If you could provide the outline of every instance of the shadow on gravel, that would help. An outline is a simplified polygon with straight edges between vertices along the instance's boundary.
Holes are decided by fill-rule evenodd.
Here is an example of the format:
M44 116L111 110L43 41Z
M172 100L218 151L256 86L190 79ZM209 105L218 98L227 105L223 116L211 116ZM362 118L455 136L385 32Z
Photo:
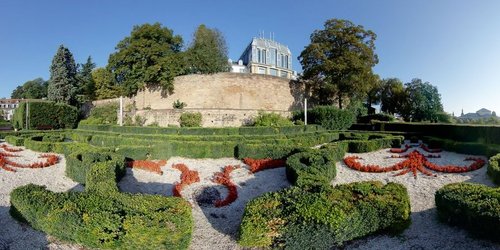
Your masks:
M193 205L199 207L213 228L223 234L230 236L233 240L237 240L237 235L246 204L254 198L268 192L280 190L289 186L285 173L285 168L270 169L255 173L254 177L243 182L238 182L238 178L232 176L232 180L237 186L238 197L235 202L223 207L216 207L213 205L202 204L198 203ZM226 187L219 185L213 186L213 187L219 191L221 199L223 199L229 194ZM201 193L203 188L210 188L211 186L199 187L194 193L194 195ZM196 200L195 196L192 200Z
M127 169L127 173L125 177L118 183L119 190L122 192L131 193L153 194L157 194L165 196L173 196L172 190L174 185L170 183L146 182L142 182L137 179L132 173L131 169Z
M48 243L46 236L43 232L37 231L33 229L27 224L19 222L12 217L10 215L9 211L10 207L0 206L0 250L19 249L45 249Z

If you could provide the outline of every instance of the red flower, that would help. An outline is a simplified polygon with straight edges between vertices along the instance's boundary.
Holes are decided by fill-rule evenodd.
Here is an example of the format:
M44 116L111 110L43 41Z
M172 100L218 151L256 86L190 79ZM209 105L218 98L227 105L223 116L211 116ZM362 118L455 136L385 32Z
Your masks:
M134 160L136 161L131 161L127 162L127 167L132 168L137 168L156 173L163 176L163 172L161 171L161 167L167 164L166 160L161 160L157 162L150 161L144 160Z
M240 167L238 166L233 166L229 165L224 167L223 172L218 172L214 174L213 181L216 183L224 185L228 189L228 193L227 197L223 200L216 200L214 204L217 207L227 206L236 200L238 196L237 191L237 186L231 181L230 176L231 172L236 169Z
M243 161L246 164L250 167L250 172L254 173L267 169L282 167L286 166L286 161L281 159L260 159L244 158Z
M171 167L181 171L181 183L177 182L174 184L173 191L173 195L177 197L182 197L181 194L182 189L187 186L193 183L199 182L200 180L199 176L197 171L189 170L189 169L185 164L179 163L181 164L176 164Z

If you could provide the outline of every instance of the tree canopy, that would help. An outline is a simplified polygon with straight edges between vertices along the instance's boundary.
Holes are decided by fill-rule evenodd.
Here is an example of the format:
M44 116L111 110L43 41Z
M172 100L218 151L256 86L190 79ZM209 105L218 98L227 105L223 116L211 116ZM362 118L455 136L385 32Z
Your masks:
M48 82L44 80L41 78L37 78L26 82L22 85L17 87L13 92L11 96L11 98L18 99L37 99L46 98L47 96L47 92Z
M228 48L224 37L218 29L211 29L202 24L198 27L193 36L193 40L186 52L187 68L188 73L212 74L219 72L225 72L229 71L228 56Z
M116 47L116 52L110 55L108 63L108 68L112 73L117 82L121 87L124 94L129 96L134 94L140 89L147 87L160 87L164 90L173 91L173 78L182 73L184 67L180 53L182 47L183 41L181 37L177 35L173 35L173 31L163 26L159 23L154 24L144 24L139 26L135 26L129 36L120 41Z
M95 84L92 77L92 71L96 66L96 64L92 62L92 58L89 56L84 64L79 64L76 78L77 76L78 88L77 93L78 95L82 95L84 96L86 100L93 100L95 97Z
M113 77L113 74L105 68L97 68L92 71L92 78L95 85L95 98L99 100L102 99L106 99L119 97L121 93L121 89L120 88Z
M406 99L405 93L404 86L401 80L397 78L388 78L382 80L381 93L380 91L381 107L381 111L387 113L391 114L400 113Z
M362 26L356 25L347 20L331 19L325 22L323 30L317 30L313 32L310 38L310 43L302 52L298 58L303 67L303 79L308 80L315 79L311 82L322 85L311 87L311 89L320 91L312 94L329 97L326 104L332 104L335 97L340 108L342 108L344 99L352 97L360 93L366 93L370 85L363 83L370 74L373 66L378 63L378 58L374 51L375 47L374 43L376 36L374 32L365 30Z
M74 104L76 100L75 96L77 92L77 82L76 78L77 68L72 54L69 49L61 45L60 45L55 56L54 57L50 69L50 78L48 88L48 99L52 101L65 103L68 104Z
M405 120L418 121L425 121L438 122L438 114L443 111L443 107L441 101L441 97L436 87L432 85L428 82L424 82L420 79L416 78L410 82L405 84L406 101L403 109L401 113Z

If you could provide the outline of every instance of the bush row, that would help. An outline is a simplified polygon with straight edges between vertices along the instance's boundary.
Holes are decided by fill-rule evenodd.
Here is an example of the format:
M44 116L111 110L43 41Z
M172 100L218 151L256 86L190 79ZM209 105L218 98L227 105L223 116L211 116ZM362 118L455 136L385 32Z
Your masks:
M31 102L28 104L29 110L29 123L28 128L26 126L26 103L24 102L19 104L19 106L16 110L12 119L12 123L15 129L54 129L75 128L78 122L79 113L77 108L63 103L45 102Z
M316 106L311 109L307 110L308 114L307 119L308 124L316 124L320 125L326 129L331 130L346 130L356 121L356 117L355 113L351 110L341 109L331 106ZM304 116L304 112L299 110L298 112L294 112L293 117L294 120L302 120Z
M488 238L496 242L500 242L500 210L500 188L493 188L478 184L466 183L453 183L445 186L437 191L435 195L435 200L439 217L442 221L453 225L457 225L468 229L473 234L482 237Z
M435 124L415 123L377 122L375 128L376 131L396 131L410 133L418 133L424 135L431 136L462 142L472 142L484 144L500 144L500 126L463 125L449 124Z
M125 165L125 158L121 155L114 153L108 152L100 148L84 148L78 149L69 154L66 155L66 170L65 172L66 176L77 182L82 184L86 184L87 173L89 172L91 167L95 164L101 162L107 162L105 163L113 167L114 175L112 180L115 182L120 180L124 176L126 172ZM116 175L116 181L114 179Z
M441 148L445 150L465 154L484 155L488 156L492 156L500 153L500 145L480 143L474 142L462 142L448 139L444 139L436 137L424 136L423 138L425 142L429 144L430 147L437 148Z
M296 249L329 249L335 246L340 246L345 242L353 239L384 230L400 231L410 224L410 203L406 188L402 184L390 183L384 185L379 182L359 182L334 187L326 186L311 188L294 187L275 192L267 193L249 202L246 207L240 228L238 243L245 247L254 247Z
M500 185L500 154L496 154L498 155L493 156L489 159L489 163L487 171L487 173L493 181L495 183L498 185Z
M124 127L109 125L91 125L79 124L78 129L88 130L107 131L121 133L144 134L168 134L191 135L263 135L284 134L288 134L319 131L324 130L319 126L315 125L299 126L277 127L248 127L216 128L189 128L157 127L138 127L128 126Z
M81 153L76 152L69 157L68 167L74 170L77 182L85 173L86 192L75 192L55 193L48 190L44 187L31 184L17 188L11 193L11 213L15 218L29 223L32 227L65 241L79 243L91 248L108 249L187 249L191 238L193 223L191 213L191 208L188 202L180 198L155 195L136 195L119 193L116 183L117 176L123 169L123 158L110 154L103 153L99 155L96 151L81 151ZM120 162L120 169L116 171Z

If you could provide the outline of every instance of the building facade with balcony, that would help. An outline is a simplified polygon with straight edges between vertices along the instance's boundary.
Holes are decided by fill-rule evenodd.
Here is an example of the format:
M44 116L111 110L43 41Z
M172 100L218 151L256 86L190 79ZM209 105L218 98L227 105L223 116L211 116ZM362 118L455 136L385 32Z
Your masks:
M253 38L252 40L240 57L237 64L232 64L232 72L241 73L249 73L269 75L292 79L296 79L296 73L292 68L292 55L290 50L288 47L273 40L264 38ZM245 70L241 69L243 65L247 69Z
M2 115L5 120L11 120L15 110L23 100L21 99L0 99L0 110L1 110L0 114Z

